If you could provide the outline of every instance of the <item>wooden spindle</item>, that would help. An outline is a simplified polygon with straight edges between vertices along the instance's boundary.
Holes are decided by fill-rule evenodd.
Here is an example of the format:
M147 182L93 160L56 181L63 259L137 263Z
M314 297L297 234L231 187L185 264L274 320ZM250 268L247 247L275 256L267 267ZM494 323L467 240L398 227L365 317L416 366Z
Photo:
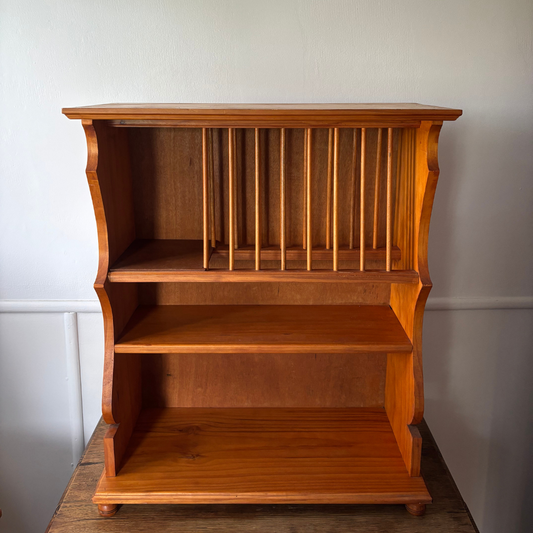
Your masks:
M208 164L208 148L207 129L202 127L202 183L203 205L203 266L204 270L208 270L209 266L209 190L208 181L209 177Z
M234 269L235 232L234 230L235 224L235 201L234 197L235 193L235 187L234 180L235 182L234 141L234 128L228 128L228 153L229 165L228 163L229 177L228 191L229 195L228 199L229 209L229 226L228 230L229 238L229 271L235 270Z
M366 162L366 128L361 128L361 160L360 183L360 271L365 271L365 200Z
M377 139L376 160L375 187L374 198L373 241L373 249L377 249L378 243L379 219L380 188L381 164L382 142L382 128L378 128L378 133Z
M307 182L307 139L308 131L307 128L304 132L304 148L303 177L303 195L302 214L303 222L302 226L303 230L303 249L305 250L307 246Z
M285 128L281 128L280 135L280 253L281 263L280 267L282 271L286 269L286 189L285 183L286 181L285 169L286 165L285 156L285 148L286 144L285 137Z
M307 243L307 270L312 271L312 218L311 214L312 200L312 182L311 178L312 170L312 128L307 128L307 151L306 149L307 156L307 207L306 223Z
M255 128L255 270L260 270L261 260L261 216L260 193L261 189L260 176L260 132L258 128Z
M327 174L326 206L326 249L330 250L331 246L331 216L332 172L333 146L333 129L330 128L328 134L328 151Z
M414 235L415 231L415 223L414 219L415 211L415 157L416 135L416 129L411 129L411 150L410 157L411 155L410 192L409 222L410 232L410 261L409 268L413 269L415 262L415 239Z
M357 144L357 131L355 128L353 131L353 154L352 167L351 178L350 201L350 221L349 244L349 249L354 249L355 233L355 216L356 194L356 166Z
M392 207L392 185L393 159L393 128L388 128L387 149L387 171L386 194L386 271L391 272L391 237Z
M208 130L208 135L209 179L209 191L210 213L211 246L214 248L216 247L216 239L215 216L215 203L214 180L214 173L213 150L213 131L210 127Z
M339 163L339 128L335 128L334 131L333 178L333 270L338 272L339 254L338 223L338 185Z
M235 237L235 249L238 249L238 211L237 207L238 203L238 183L237 160L236 154L237 146L236 130L237 129L233 128L233 139L234 161L234 211L235 223L234 227Z

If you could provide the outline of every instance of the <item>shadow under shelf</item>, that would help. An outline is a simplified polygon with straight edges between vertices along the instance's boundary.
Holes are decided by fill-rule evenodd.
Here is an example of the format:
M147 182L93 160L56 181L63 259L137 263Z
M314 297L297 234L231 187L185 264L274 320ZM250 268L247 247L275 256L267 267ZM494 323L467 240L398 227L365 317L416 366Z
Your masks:
M342 268L342 262L350 262L352 265L359 260L359 249L349 249L343 246L339 250L340 270L336 272L329 266L332 262L333 250L326 250L324 246L313 248L313 259L318 268L309 271L303 266L307 252L300 247L287 248L287 270L279 270L280 251L278 247L266 247L261 249L262 268L256 271L251 263L254 258L255 251L253 246L244 246L235 250L236 268L231 272L227 267L228 246L218 243L216 247L210 249L210 266L208 271L203 269L203 242L198 240L153 239L140 239L133 242L109 270L108 278L112 282L265 282L279 281L302 282L334 282L353 281L403 283L417 283L420 277L415 270L393 270L389 272L378 269L369 269L364 271L354 268ZM366 248L365 253L368 262L385 261L385 248ZM401 259L401 250L395 246L390 250L393 262Z

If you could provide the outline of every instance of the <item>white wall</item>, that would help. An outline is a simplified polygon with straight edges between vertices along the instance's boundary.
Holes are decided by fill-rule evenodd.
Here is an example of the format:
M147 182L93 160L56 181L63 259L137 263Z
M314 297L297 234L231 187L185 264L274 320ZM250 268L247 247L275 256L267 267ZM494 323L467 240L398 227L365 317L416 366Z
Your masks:
M483 533L532 530L530 469L526 455L533 411L525 378L532 369L531 308L533 304L533 147L533 4L528 0L343 1L339 0L202 1L80 0L0 0L0 311L31 311L42 305L34 301L52 300L45 308L59 313L4 313L0 341L0 507L4 508L0 531L23 533L43 528L67 479L81 426L79 401L84 409L83 426L87 437L100 409L101 319L98 314L78 314L82 399L72 381L64 382L78 353L65 339L64 311L86 309L85 300L95 300L92 287L97 261L96 231L84 170L87 152L81 126L60 115L60 107L108 102L417 102L464 108L464 117L442 129L440 156L442 175L436 200L430 240L430 263L434 284L433 305L453 309L428 314L425 336L427 419ZM40 509L32 514L32 526L13 516L29 498ZM17 473L21 486L6 485ZM453 310L460 307L477 307L469 311Z

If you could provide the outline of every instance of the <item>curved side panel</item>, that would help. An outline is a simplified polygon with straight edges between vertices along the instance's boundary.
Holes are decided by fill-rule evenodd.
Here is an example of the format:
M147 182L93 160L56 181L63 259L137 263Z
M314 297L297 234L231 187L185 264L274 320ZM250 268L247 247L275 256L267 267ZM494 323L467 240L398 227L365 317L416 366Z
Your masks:
M86 136L88 155L86 172L95 214L98 238L99 256L97 276L93 285L99 299L102 310L104 327L104 370L102 411L105 422L109 424L116 424L117 422L114 418L111 410L112 382L114 355L114 338L113 317L111 305L105 286L109 264L109 245L104 204L97 174L98 164L98 141L96 131L92 120L82 120L82 125Z
M140 408L140 358L134 354L127 358L115 355L114 349L115 343L138 304L136 284L113 284L108 281L108 269L135 239L135 230L127 132L123 130L109 127L104 121L82 120L88 148L87 176L93 203L97 225L99 249L99 259L98 270L94 286L102 308L104 324L104 371L102 405L103 416L106 423L113 425L104 439L106 474L115 476Z
M419 272L419 283L415 285L399 284L392 284L390 304L413 344L413 355L389 354L388 359L385 403L387 412L406 465L412 477L420 474L421 439L415 425L422 421L424 406L422 353L422 335L424 308L432 286L428 268L427 251L430 218L439 174L438 161L438 138L442 123L423 122L417 131L413 149L415 156L414 164L398 177L403 180L413 179L412 202L411 208L414 213L411 230L408 223L405 231L412 231L411 261L414 269ZM398 207L407 211L410 205L400 202ZM406 138L401 144L406 144Z

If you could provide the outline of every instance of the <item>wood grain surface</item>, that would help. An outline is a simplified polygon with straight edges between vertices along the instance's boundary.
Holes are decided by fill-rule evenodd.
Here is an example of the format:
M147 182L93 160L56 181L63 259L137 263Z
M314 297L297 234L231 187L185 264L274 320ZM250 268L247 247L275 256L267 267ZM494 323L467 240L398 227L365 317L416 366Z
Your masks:
M107 426L102 421L97 428L67 487L50 523L46 533L143 533L150 531L165 533L188 533L200 531L208 533L232 533L253 531L257 533L351 533L358 531L369 533L474 533L478 532L425 423L419 425L423 438L422 469L427 486L434 500L423 517L414 517L407 513L403 505L296 505L292 504L276 505L223 505L123 505L113 518L101 518L91 500L103 467L102 438Z
M243 305L201 306L142 306L137 309L119 341L115 345L115 352L122 353L293 353L401 352L411 353L412 345L389 306L249 306Z
M430 503L431 499L422 478L409 476L397 445L384 408L327 409L255 408L212 409L190 408L143 409L131 438L122 468L116 477L102 476L93 499L95 503L413 503Z
M142 354L142 380L143 406L148 407L353 407L383 407L387 355L374 353L368 354L331 354L319 353L297 354ZM117 358L130 358L132 354L117 354Z
M456 120L461 114L461 110L418 104L188 104L109 104L63 109L63 114L72 119L101 119L109 121L112 125L123 126L131 125L136 126L152 126L166 122L173 126L215 126L296 127L303 125L311 127L326 127L381 124L384 128L392 125L414 127L422 120Z

